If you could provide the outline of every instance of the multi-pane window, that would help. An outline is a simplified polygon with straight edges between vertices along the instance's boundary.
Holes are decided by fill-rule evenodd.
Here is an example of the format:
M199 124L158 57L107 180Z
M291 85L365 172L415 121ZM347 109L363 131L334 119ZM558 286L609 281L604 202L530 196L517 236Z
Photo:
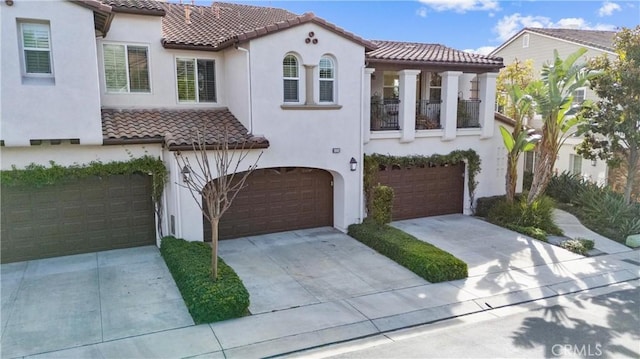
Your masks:
M117 44L103 44L103 51L106 88L108 92L150 92L150 87L148 61L148 48L145 46L123 45Z
M178 58L176 61L176 74L178 93L178 98L179 102L217 102L215 74L215 61L208 59Z
M319 64L319 92L320 90L319 99L320 102L334 102L334 92L335 72L335 68L334 63L332 59L327 57L322 57Z
M283 102L299 102L299 70L298 61L296 57L292 55L286 55L283 61Z
M582 169L582 157L578 155L571 154L570 157L570 165L571 173L575 175L581 175Z
M430 73L429 92L429 100L433 102L442 101L441 91L442 83L442 78L438 73L432 72Z
M399 76L397 72L383 71L383 95L385 99L399 99Z
M51 51L50 30L49 25L40 23L20 23L24 66L24 73L27 75L40 75L49 76L53 74L52 67Z
M578 88L580 89L576 89L573 93L573 100L572 105L577 106L581 105L585 100L586 89L584 88Z

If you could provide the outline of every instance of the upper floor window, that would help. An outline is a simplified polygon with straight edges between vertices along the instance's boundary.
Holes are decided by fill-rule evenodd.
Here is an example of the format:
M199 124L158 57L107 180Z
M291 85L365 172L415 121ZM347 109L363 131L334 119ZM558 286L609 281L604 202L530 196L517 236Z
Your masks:
M299 102L299 70L298 61L295 56L290 54L286 56L283 61L283 102Z
M576 106L580 106L585 100L586 92L586 88L577 88L573 93L573 100L572 105Z
M334 92L335 72L335 68L334 63L332 59L328 57L322 57L319 64L319 102L334 102Z
M178 102L217 102L215 74L215 61L210 59L178 58L176 61L176 74L178 94Z
M112 44L103 44L103 52L106 88L108 92L137 92L146 93L150 92L150 86L148 60L148 46Z
M25 22L20 24L22 50L23 52L24 74L28 76L40 76L49 77L53 76L51 49L50 32L50 28L48 24L42 23L31 23Z
M399 76L397 72L383 71L383 99L399 99Z
M522 47L524 48L528 48L529 46L529 34L524 34L522 40Z
M435 102L442 100L442 79L439 74L435 72L430 72L429 91L429 100Z

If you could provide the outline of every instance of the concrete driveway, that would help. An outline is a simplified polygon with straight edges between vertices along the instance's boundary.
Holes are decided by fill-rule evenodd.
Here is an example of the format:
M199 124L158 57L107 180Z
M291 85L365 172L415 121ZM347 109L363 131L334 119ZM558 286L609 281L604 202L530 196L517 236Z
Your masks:
M192 320L169 271L155 246L141 247L6 264L1 265L1 324L1 357L10 358L103 342L193 325Z
M240 276L250 293L251 303L249 310L255 314L314 304L341 300L373 293L428 284L429 283L408 270L343 233L329 227L278 233L235 239L220 242L219 254Z

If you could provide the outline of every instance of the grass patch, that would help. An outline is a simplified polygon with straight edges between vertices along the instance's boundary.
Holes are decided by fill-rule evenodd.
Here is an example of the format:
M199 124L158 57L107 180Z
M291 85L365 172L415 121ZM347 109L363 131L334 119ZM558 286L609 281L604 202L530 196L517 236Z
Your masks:
M352 237L398 263L431 283L462 279L468 277L468 268L466 263L451 254L428 243L424 242L405 232L387 225L381 226L366 220L364 223L349 225L348 234Z
M249 294L242 281L234 271L220 257L218 264L218 278L215 282L211 278L211 249L207 244L200 242L189 242L171 237L164 237L162 241L160 251L179 289L187 307L193 319L196 324L209 323L248 315L249 299Z

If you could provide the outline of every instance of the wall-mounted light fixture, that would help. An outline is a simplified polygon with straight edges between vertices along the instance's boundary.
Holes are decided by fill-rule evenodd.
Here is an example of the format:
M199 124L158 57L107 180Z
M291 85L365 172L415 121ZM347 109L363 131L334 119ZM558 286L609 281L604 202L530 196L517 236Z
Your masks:
M181 171L181 173L183 177L183 181L186 183L190 181L191 179L191 171L189 167L190 166L185 165Z
M591 165L595 167L597 163L597 161L598 160L594 159L591 161Z
M350 165L350 170L352 171L356 171L357 169L357 163L356 159L352 157L349 163Z

